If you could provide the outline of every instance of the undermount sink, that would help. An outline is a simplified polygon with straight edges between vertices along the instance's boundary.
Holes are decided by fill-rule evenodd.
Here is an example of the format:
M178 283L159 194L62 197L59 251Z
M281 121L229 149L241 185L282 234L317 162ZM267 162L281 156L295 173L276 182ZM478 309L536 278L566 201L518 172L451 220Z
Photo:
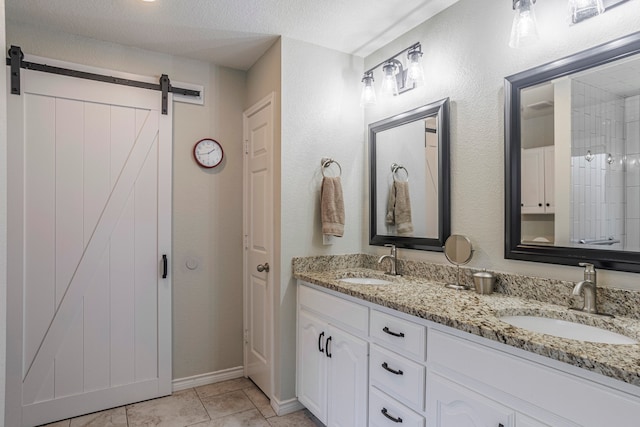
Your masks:
M342 278L338 279L339 281L353 284L372 285L388 285L393 283L393 282L377 278L353 277L349 277L347 278Z
M605 329L573 322L551 318L535 316L519 315L514 316L505 316L499 317L500 320L514 326L522 328L534 332L541 333L558 337L589 342L611 344L624 344L629 345L638 343L638 341L628 337Z

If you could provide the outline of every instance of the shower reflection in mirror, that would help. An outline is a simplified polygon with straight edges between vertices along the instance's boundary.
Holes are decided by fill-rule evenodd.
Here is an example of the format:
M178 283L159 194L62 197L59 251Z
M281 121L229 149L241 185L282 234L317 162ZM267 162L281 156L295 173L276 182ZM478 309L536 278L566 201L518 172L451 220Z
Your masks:
M523 243L547 244L555 246L594 247L601 249L640 251L640 77L640 58L634 58L563 77L521 90L521 239Z

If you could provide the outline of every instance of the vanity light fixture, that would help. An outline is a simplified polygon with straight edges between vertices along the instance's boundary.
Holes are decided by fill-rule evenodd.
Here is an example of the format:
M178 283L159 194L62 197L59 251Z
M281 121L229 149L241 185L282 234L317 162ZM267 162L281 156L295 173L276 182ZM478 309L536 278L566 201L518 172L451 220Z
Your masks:
M569 10L569 18L571 23L575 24L589 18L599 15L605 11L605 8L602 0L569 0L568 4Z
M376 94L374 86L374 80L372 72L368 72L363 76L362 81L364 85L361 95L360 106L365 107L376 104Z
M396 96L414 88L424 83L424 72L422 68L422 52L420 43L415 43L364 72L362 80L363 86L361 95L360 106L365 107L376 104L376 96L373 73L378 68L382 67L382 81L380 89L380 93L385 96ZM407 51L407 57L406 68L401 61L397 58Z
M516 13L513 21L509 46L513 48L516 48L531 44L539 39L534 6L536 0L513 0L512 6Z
M513 21L509 46L515 48L531 44L539 39L534 7L536 0L512 0L512 6L516 13ZM570 24L576 24L585 20L599 15L612 8L629 0L568 0L568 18Z
M422 65L422 58L423 54L421 50L421 45L409 50L407 55L409 63L408 62L407 81L410 84L415 84L416 86L420 86L424 84L424 71Z
M394 59L388 62L383 65L383 79L380 91L382 96L395 96L399 94L398 83L397 77L403 73L402 65L399 61Z

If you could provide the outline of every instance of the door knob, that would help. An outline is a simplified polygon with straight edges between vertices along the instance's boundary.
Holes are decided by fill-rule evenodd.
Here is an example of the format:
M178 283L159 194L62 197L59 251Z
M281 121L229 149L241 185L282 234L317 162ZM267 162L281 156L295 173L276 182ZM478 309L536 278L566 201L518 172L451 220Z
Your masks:
M257 271L260 272L269 272L269 270L270 268L268 263L263 263L265 264L259 264L257 267Z

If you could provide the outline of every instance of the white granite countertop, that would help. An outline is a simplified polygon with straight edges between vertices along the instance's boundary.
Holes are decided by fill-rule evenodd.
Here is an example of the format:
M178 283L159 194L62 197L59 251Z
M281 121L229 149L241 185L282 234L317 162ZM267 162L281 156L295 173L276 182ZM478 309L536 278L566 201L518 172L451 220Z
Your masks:
M471 291L460 291L446 288L443 283L410 276L397 277L385 275L379 271L363 268L347 268L319 271L295 271L294 276L299 279L360 299L509 345L595 372L640 387L640 344L628 345L617 345L586 342L562 338L528 331L502 322L499 317L507 315L533 315L563 319L598 327L622 334L640 341L640 320L623 317L610 318L590 315L570 310L563 306L494 293L490 295L481 295ZM343 282L337 279L347 277L375 277L393 281L391 285L360 285Z

